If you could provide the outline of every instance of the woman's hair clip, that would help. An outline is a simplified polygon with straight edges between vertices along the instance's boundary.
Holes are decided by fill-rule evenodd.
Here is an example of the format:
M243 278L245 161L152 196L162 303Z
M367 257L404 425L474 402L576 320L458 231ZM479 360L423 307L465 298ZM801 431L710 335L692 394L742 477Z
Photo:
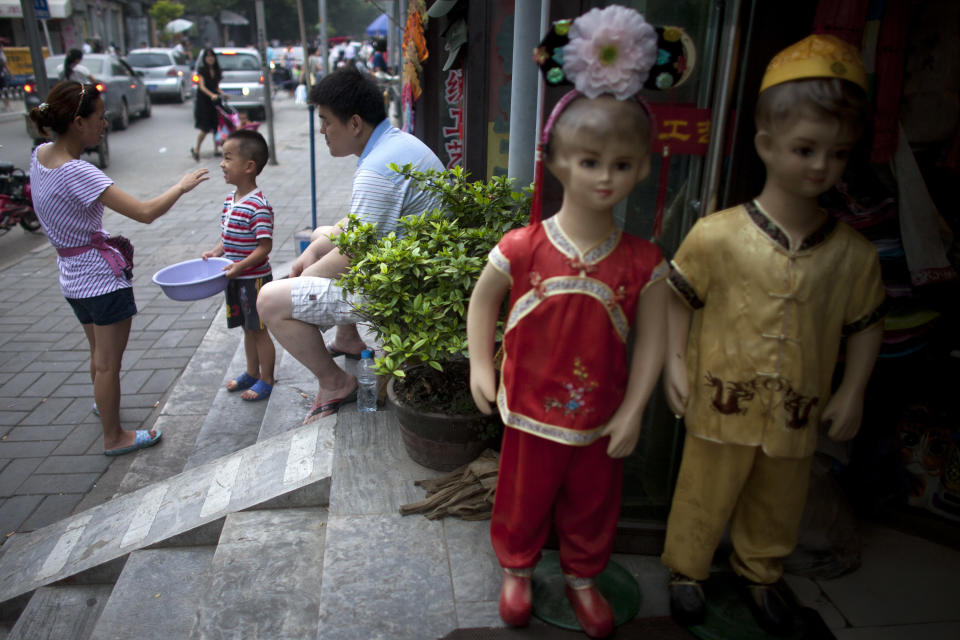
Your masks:
M42 112L46 112L49 107L49 103L43 102L42 103L38 105L38 109Z
M607 92L620 99L625 99L635 94L642 88L661 91L680 86L689 78L695 65L695 46L687 33L679 27L655 27L647 23L640 12L613 4L603 9L593 9L574 20L561 20L554 23L539 47L534 50L534 59L540 67L548 85L573 85L577 91L591 98Z

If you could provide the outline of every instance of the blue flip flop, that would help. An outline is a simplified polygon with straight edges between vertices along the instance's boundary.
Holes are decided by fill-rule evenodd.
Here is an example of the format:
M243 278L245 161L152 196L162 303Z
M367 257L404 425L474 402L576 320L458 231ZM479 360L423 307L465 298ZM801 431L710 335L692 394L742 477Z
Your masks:
M259 381L245 372L233 380L237 386L231 389L227 389L228 392L233 392L247 390L254 386Z
M156 429L156 435L151 438L149 430L136 430L135 444L125 447L104 451L104 455L109 456L118 456L133 452L137 450L147 448L157 444L162 437L162 431Z
M253 385L249 387L249 390L258 394L256 398L249 398L241 396L242 399L249 402L254 402L266 399L270 396L273 387L262 380L257 380Z

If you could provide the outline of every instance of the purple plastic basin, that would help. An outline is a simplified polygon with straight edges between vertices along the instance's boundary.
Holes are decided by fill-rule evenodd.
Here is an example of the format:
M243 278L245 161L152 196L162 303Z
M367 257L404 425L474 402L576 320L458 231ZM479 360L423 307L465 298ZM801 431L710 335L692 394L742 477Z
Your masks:
M159 285L169 298L180 301L196 300L209 297L222 291L226 288L228 281L223 272L223 268L233 263L230 259L215 257L206 260L200 259L189 260L166 267L155 273L152 279L155 284Z

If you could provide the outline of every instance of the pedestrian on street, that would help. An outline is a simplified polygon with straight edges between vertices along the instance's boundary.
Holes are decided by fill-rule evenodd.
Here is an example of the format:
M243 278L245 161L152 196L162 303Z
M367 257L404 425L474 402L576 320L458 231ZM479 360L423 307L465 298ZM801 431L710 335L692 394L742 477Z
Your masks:
M201 54L201 61L197 69L198 83L194 114L195 118L195 128L200 131L195 146L191 148L191 155L195 161L199 161L200 147L203 140L208 133L213 133L217 127L217 118L216 105L226 96L219 89L219 83L223 76L215 52L210 48L205 48Z
M81 83L93 83L93 78L88 68L81 64L83 57L83 52L78 49L71 49L67 54L64 60L59 80Z
M180 197L208 178L208 169L192 170L159 196L142 202L118 188L102 171L80 158L85 148L97 145L105 130L104 103L94 85L60 81L51 91L46 101L30 111L30 118L46 136L51 128L56 134L54 142L41 145L33 151L30 174L34 208L48 238L57 251L61 290L81 324L90 347L90 372L94 390L94 412L100 416L103 432L105 454L112 457L156 444L163 434L158 430L123 430L119 421L121 361L128 340L133 316L137 311L132 289L132 248L127 240L128 256L115 247L119 243L103 229L102 220L104 205L136 221L149 224L168 211Z

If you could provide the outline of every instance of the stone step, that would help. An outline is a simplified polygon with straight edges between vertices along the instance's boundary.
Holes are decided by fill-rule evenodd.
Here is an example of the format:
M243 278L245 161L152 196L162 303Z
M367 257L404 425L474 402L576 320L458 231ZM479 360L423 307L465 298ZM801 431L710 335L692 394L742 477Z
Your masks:
M240 332L226 329L225 306L221 305L196 352L173 387L163 406L154 426L164 431L165 436L161 446L154 447L148 455L136 456L122 480L116 495L126 494L182 472L185 468L185 463L197 445L201 430L213 403L223 386L225 377L233 362L223 354L242 352L242 336Z
M9 634L6 640L86 640L91 637L96 623L107 603L113 589L113 584L50 586L37 589Z
M270 397L260 428L258 439L262 440L299 427L304 417L308 412L313 396L316 392L316 379L307 369L281 347L277 345L276 383Z
M141 550L131 553L107 603L98 619L91 637L97 640L127 640L134 638L145 640L158 640L188 637L195 618L196 604L207 590L210 581L209 570L215 551L214 546L200 546Z
M319 604L323 570L323 555L327 515L325 507L298 509L255 510L228 515L211 567L209 583L196 608L195 623L189 638L193 640L219 640L223 638L268 638L272 640L296 640L317 637Z
M339 411L330 502L330 516L324 554L324 573L320 607L320 620L324 640L365 638L414 639L441 637L456 627L456 613L443 522L427 520L421 516L403 518L398 513L399 505L422 499L424 493L412 484L414 480L439 475L412 462L404 451L392 410L361 414L352 404Z
M245 372L246 360L241 329L234 329L227 332L240 335L239 344L227 368L216 385L217 390L203 418L201 427L196 439L196 443L183 468L188 469L198 466L249 446L256 443L268 402L263 401L251 402L242 400L240 392L230 392L225 389L226 382Z
M115 499L33 532L14 536L5 543L5 552L0 558L0 603L4 601L157 543L220 521L228 514L271 502L288 494L298 494L280 504L315 503L328 489L332 466L335 417L329 417L293 431L289 431ZM301 494L308 496L303 501L296 497Z

